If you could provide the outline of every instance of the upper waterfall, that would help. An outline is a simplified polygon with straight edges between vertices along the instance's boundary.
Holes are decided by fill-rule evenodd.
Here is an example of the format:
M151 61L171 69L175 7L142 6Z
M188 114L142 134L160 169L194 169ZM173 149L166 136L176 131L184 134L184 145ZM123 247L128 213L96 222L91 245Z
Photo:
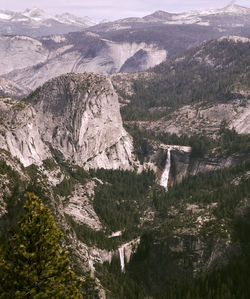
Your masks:
M166 163L164 171L161 178L160 185L167 189L168 189L168 184L169 176L171 165L171 151L169 148L168 151Z
M125 260L124 247L121 247L117 250L119 250L120 263L121 267L121 271L124 272L125 270Z

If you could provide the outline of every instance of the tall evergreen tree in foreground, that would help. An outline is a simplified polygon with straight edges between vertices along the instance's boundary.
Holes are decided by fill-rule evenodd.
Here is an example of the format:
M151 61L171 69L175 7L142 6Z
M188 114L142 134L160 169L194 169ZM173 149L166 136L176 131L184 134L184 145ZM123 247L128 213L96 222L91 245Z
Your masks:
M28 193L26 202L24 206L24 215L20 216L17 227L10 231L10 238L0 248L0 298L28 298L41 299L45 298L66 299L70 298L74 299L83 298L80 291L81 285L81 281L75 277L74 273L70 268L70 262L67 256L67 252L61 248L60 243L62 239L62 235L58 230L55 221L48 208L44 205L40 199L33 194Z

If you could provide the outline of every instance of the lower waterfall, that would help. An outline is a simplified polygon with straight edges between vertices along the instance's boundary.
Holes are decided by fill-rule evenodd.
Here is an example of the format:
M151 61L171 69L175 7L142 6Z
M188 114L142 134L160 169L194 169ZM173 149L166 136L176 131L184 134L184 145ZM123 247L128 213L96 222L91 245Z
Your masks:
M172 150L168 149L167 159L164 171L161 178L160 185L167 189L168 187L168 182L169 176L171 165L171 151Z
M117 250L119 250L120 263L121 267L121 271L124 272L125 270L125 260L124 251L124 247L121 247Z

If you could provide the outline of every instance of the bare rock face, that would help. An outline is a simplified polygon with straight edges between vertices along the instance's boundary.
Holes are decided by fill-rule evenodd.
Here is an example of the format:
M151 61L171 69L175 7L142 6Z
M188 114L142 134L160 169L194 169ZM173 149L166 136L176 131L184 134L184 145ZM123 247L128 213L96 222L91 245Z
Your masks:
M7 96L17 98L21 98L28 95L30 92L29 88L16 84L16 83L4 78L0 77L0 96Z
M104 76L84 73L85 74L69 74L58 77L47 82L43 87L39 88L32 94L28 97L28 101L32 103L37 113L37 118L42 138L50 147L55 153L65 160L86 168L127 169L131 169L133 160L132 151L133 150L132 141L130 137L123 128L119 108L118 98L109 79Z
M76 185L72 194L69 199L65 208L64 207L64 212L68 215L72 217L75 222L79 223L83 223L92 229L98 231L102 230L102 225L99 218L96 213L94 209L92 204L91 199L93 200L94 192L96 185L94 181L90 181L84 186L78 184Z
M41 38L33 38L25 36L4 36L0 37L0 75L16 83L27 87L33 90L47 81L55 77L68 72L82 73L83 72L94 72L100 74L111 74L119 72L132 72L145 70L158 64L164 61L168 55L167 51L153 42L127 42L122 40L118 42L104 38L92 32L81 32L65 35L48 36Z
M25 36L1 36L0 39L0 73L1 75L9 72L31 66L35 63L33 62L40 63L45 62L49 54L49 50L44 47L41 42L35 39Z
M51 157L48 147L42 142L40 135L37 122L36 113L33 107L25 102L8 98L0 98L0 148L10 152L13 157L17 157L20 161L25 167L30 165L34 163L39 164L45 159Z

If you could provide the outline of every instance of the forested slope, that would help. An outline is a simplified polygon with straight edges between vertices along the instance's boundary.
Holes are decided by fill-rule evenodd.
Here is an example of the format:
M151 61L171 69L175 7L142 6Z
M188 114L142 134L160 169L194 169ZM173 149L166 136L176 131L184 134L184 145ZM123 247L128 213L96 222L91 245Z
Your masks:
M205 42L196 48L189 51L177 58L169 62L164 62L150 70L151 76L132 80L134 94L132 96L126 95L131 101L130 105L123 108L122 112L125 120L149 118L148 109L155 107L170 107L171 109L201 101L206 102L214 103L218 101L226 101L244 97L244 93L249 90L250 74L249 56L250 40L246 38L234 37L227 37ZM154 117L159 118L157 115L157 109Z

